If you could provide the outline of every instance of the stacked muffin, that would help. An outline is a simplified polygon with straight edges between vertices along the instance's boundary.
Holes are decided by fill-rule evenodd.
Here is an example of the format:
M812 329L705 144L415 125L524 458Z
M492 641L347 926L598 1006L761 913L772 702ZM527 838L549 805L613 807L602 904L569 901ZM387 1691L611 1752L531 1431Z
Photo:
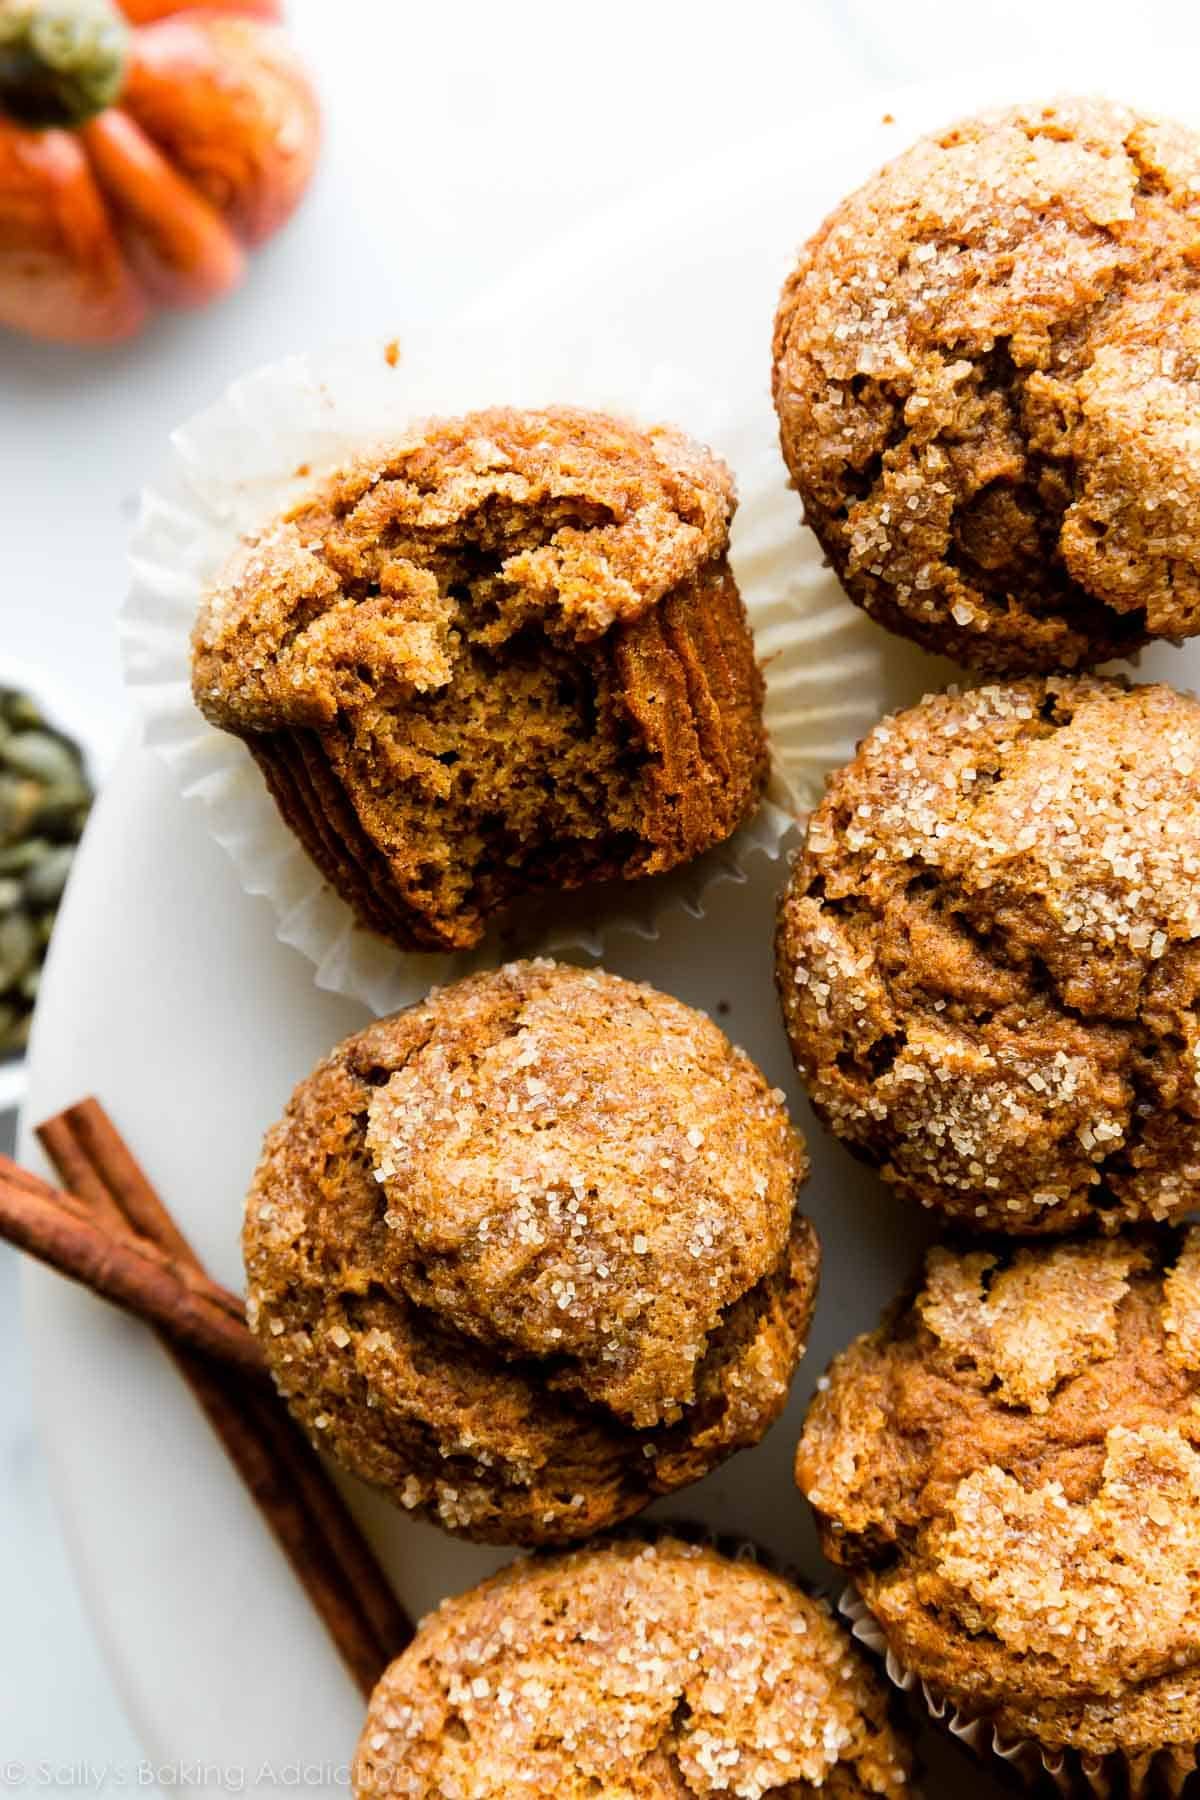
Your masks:
M301 1084L267 1144L248 1200L244 1238L251 1319L283 1393L306 1428L348 1467L455 1534L527 1546L563 1542L615 1524L757 1441L781 1410L809 1328L819 1267L815 1233L796 1205L809 1164L777 1093L707 1018L648 987L544 961L513 964L465 980L345 1041Z

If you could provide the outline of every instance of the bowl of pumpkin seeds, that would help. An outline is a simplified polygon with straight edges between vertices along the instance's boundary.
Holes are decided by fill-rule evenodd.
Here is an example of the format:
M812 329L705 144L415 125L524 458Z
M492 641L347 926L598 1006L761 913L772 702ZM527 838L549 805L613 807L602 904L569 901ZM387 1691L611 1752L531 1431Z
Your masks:
M66 730L37 673L0 667L0 1112L19 1103L24 1087L23 1061L43 965L72 862L94 797L87 756L78 738Z

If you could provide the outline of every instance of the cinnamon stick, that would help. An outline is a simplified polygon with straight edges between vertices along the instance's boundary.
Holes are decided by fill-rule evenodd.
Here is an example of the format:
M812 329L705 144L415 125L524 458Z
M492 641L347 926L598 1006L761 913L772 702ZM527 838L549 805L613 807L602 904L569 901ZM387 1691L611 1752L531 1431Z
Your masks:
M186 1267L149 1241L117 1234L92 1218L79 1199L50 1187L5 1157L0 1157L0 1235L98 1294L156 1324L175 1337L240 1370L243 1375L264 1383L269 1379L258 1345L246 1325L241 1301L196 1269Z
M367 1695L386 1666L411 1638L412 1627L385 1574L310 1444L275 1396L236 1364L217 1362L156 1319L161 1336L308 1593L360 1689ZM144 1251L153 1249L168 1265L212 1286L187 1241L99 1103L89 1099L46 1122L37 1133L55 1169L74 1192L65 1198L76 1216L83 1209L94 1226Z
M91 1205L104 1205L117 1220L194 1270L201 1267L198 1257L100 1103L91 1096L41 1124L35 1134L62 1179L78 1195L90 1198Z
M275 1466L287 1473L293 1494L300 1496L305 1516L290 1531L290 1541L309 1556L314 1530L325 1540L377 1638L384 1656L369 1685L410 1639L413 1629L387 1578L312 1447L280 1403L274 1402L254 1423L269 1438ZM39 1139L65 1180L69 1171L114 1200L125 1220L176 1257L200 1269L195 1253L103 1108L93 1099L86 1099L39 1127Z

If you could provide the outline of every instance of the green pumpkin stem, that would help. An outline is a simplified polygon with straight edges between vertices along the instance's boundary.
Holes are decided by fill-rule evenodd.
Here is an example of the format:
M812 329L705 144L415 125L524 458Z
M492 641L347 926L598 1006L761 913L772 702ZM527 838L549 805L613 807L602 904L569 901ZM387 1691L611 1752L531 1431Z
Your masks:
M0 113L30 127L73 127L115 102L123 84L130 29L111 0L0 0Z

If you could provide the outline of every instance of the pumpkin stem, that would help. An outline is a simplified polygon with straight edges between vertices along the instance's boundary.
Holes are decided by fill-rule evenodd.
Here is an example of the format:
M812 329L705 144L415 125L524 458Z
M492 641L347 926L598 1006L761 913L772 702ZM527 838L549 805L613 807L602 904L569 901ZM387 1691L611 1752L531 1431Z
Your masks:
M75 127L104 109L118 97L124 78L129 29L111 0L0 0L0 112L30 127Z

